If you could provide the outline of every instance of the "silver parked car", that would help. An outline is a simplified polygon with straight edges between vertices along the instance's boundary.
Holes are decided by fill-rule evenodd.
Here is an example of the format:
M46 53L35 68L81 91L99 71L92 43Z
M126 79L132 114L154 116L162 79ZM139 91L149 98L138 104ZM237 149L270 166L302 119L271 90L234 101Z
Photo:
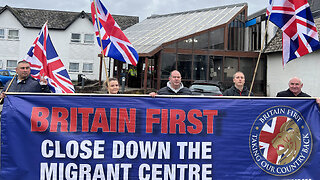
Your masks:
M222 88L221 90L222 85L221 82L215 81L199 80L195 80L189 88L191 91L193 96L194 95L212 96L222 96Z

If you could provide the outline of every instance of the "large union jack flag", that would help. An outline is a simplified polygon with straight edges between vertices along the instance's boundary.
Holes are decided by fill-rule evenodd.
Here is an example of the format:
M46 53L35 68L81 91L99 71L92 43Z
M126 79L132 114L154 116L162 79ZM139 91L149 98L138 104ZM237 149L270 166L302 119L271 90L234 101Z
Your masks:
M138 54L132 45L122 31L111 15L101 2L100 0L91 0L91 10L92 20L94 27L98 43L101 48L101 44L99 34L99 29L97 25L99 24L100 29L100 33L104 55L111 58L125 62L132 65L136 66L139 58ZM96 8L94 7L96 3Z
M270 21L280 28L283 32L283 66L290 61L294 59L315 51L320 48L320 45L317 31L312 15L309 5L307 0L269 0L269 5L267 9L267 15L270 15Z
M42 28L28 52L26 57L24 60L29 62L31 67L31 75L36 79L40 80L42 75L48 81L48 85L51 91L57 93L75 93L74 87L68 74L68 73L58 55L51 41L48 31L47 23L45 23Z

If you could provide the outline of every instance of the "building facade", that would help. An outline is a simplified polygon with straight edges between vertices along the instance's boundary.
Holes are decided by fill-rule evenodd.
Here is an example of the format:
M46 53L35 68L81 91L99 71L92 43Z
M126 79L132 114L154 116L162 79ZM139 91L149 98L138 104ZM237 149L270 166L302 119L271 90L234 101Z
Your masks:
M226 89L233 84L233 74L238 71L243 71L246 76L247 86L250 86L256 64L259 54L257 51L249 51L248 48L246 24L247 18L247 3L204 9L171 14L152 16L141 22L132 26L124 31L130 41L137 50L140 56L140 61L138 65L138 71L141 87L147 89L149 88L158 89L166 85L170 72L175 69L179 70L182 75L182 81L187 88L196 80L209 80L220 81ZM264 56L262 56L253 88L253 92L258 95L265 95L266 91L266 61Z
M72 12L34 9L20 8L14 8L8 6L0 7L0 69L14 69L18 61L22 60L26 55L44 23L48 21L49 33L54 46L59 56L69 73L72 80L77 80L79 74L83 74L89 79L105 79L105 74L101 67L100 57L98 55L101 51L97 43L95 36L90 13L80 12ZM121 16L113 15L114 18L122 29L124 29L134 24L139 22L139 18L131 16ZM114 68L108 63L109 71L113 72ZM100 72L103 71L102 76L100 78Z

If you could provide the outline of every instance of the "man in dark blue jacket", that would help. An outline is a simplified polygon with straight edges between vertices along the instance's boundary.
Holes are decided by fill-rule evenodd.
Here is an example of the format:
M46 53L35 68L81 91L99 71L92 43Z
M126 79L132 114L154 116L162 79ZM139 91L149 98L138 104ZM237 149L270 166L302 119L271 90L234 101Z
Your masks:
M29 62L25 61L20 61L17 66L16 69L17 76L16 77L12 82L10 86L9 85L11 81L8 81L5 86L2 93L1 94L1 100L5 95L4 93L7 89L7 92L33 92L42 93L40 92L50 93L50 92L47 81L43 77L40 79L40 83L30 75L31 70Z
M154 97L158 94L159 95L191 95L192 93L188 88L184 87L181 81L181 75L179 71L175 70L171 72L169 77L169 81L167 82L167 86L162 88L157 91L157 93L153 92L150 93L151 96Z

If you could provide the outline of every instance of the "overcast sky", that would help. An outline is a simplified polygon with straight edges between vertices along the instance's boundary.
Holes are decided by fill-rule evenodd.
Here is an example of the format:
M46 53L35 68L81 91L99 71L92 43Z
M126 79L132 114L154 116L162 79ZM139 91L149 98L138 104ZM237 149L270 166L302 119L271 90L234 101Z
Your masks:
M110 12L111 14L120 15L139 16L140 22L153 14L164 14L180 12L199 9L208 8L227 5L247 2L249 10L249 15L266 7L268 3L268 0L101 0L102 2ZM69 11L80 12L84 10L86 12L90 12L90 0L0 0L0 6L8 5L12 7L41 9Z

